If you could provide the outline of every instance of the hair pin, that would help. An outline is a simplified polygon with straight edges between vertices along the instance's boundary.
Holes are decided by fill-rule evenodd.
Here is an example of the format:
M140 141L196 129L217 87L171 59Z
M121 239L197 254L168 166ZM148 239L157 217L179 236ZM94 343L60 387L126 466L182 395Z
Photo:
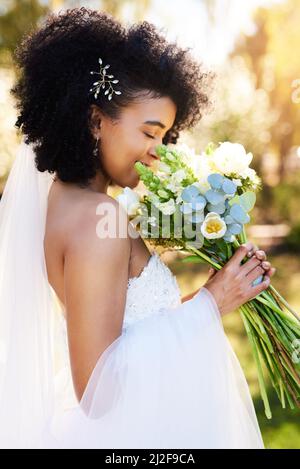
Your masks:
M120 95L122 91L116 90L115 91L112 85L112 84L116 84L120 81L116 79L112 80L114 77L114 75L109 75L106 73L108 68L111 66L108 64L103 67L102 68L102 63L103 63L101 58L98 59L98 60L100 67L100 72L90 71L90 74L94 75L100 75L99 80L93 83L93 88L90 89L90 92L94 93L94 98L95 96L96 100L101 90L105 88L104 95L107 95L109 101L110 99L111 101L113 93ZM109 85L107 89L105 89L107 85Z

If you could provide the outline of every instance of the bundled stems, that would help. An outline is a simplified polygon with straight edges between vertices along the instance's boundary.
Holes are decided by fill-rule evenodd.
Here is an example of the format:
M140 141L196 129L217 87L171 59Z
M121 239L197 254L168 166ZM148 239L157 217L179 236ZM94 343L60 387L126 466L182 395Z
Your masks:
M257 369L260 392L264 406L266 418L270 419L272 415L264 372L267 371L269 379L274 388L283 408L286 408L286 399L291 408L300 407L300 364L295 349L297 344L300 344L300 317L271 284L267 289L241 306L238 310L241 315L243 322L251 347ZM205 247L199 249L189 246L184 249L191 252L219 271L225 263L220 260L216 263L205 251ZM248 242L244 228L238 239L243 243ZM240 243L236 238L232 244L235 249L240 248Z

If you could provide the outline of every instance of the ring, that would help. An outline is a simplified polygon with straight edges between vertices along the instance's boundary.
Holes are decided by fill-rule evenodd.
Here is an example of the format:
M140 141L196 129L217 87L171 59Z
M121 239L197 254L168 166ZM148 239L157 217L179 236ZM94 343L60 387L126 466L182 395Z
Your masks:
M252 282L252 286L256 286L262 282L263 280L263 275L260 275L259 277Z

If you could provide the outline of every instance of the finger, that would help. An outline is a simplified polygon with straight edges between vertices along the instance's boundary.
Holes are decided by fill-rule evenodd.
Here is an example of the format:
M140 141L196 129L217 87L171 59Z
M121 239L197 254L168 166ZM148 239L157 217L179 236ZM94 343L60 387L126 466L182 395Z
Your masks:
M251 296L247 301L248 301L254 298L263 291L267 289L269 287L270 283L270 278L271 277L267 276L266 277L262 282L255 286L251 286L250 292Z
M247 275L248 273L262 263L254 256L253 257L243 264L242 263L241 269L241 273L242 271L243 275Z
M251 271L249 273L246 277L247 281L249 281L251 283L266 272L264 270L261 266L259 266L257 267Z
M248 243L241 245L233 255L229 261L227 262L230 263L240 264L242 260L246 257L248 252L254 249L254 247L253 243L249 242Z
M258 259L263 261L266 260L266 256L267 257L265 252L262 250L259 250L255 251L254 255L255 253L255 255Z
M248 252L247 257L252 257L259 248L253 243L253 249L251 249L249 253Z
M271 267L271 263L267 261L263 261L261 264L261 265L265 270L269 270Z
M276 270L277 269L273 267L271 268L267 271L266 270L265 275L269 275L267 276L271 277L275 274Z
M216 271L215 269L211 267L209 270L209 279L215 275Z

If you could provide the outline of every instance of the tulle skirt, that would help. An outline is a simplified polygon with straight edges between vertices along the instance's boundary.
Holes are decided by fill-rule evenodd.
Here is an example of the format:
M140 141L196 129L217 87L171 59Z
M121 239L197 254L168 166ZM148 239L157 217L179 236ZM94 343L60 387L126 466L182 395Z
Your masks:
M93 448L193 449L200 448L265 448L247 382L238 360L225 334L219 310L212 294L204 286L192 299L183 303L177 308L164 310L135 322L107 347L97 362L80 403L68 407L63 405L57 407L34 446L43 448L66 448L70 449Z

